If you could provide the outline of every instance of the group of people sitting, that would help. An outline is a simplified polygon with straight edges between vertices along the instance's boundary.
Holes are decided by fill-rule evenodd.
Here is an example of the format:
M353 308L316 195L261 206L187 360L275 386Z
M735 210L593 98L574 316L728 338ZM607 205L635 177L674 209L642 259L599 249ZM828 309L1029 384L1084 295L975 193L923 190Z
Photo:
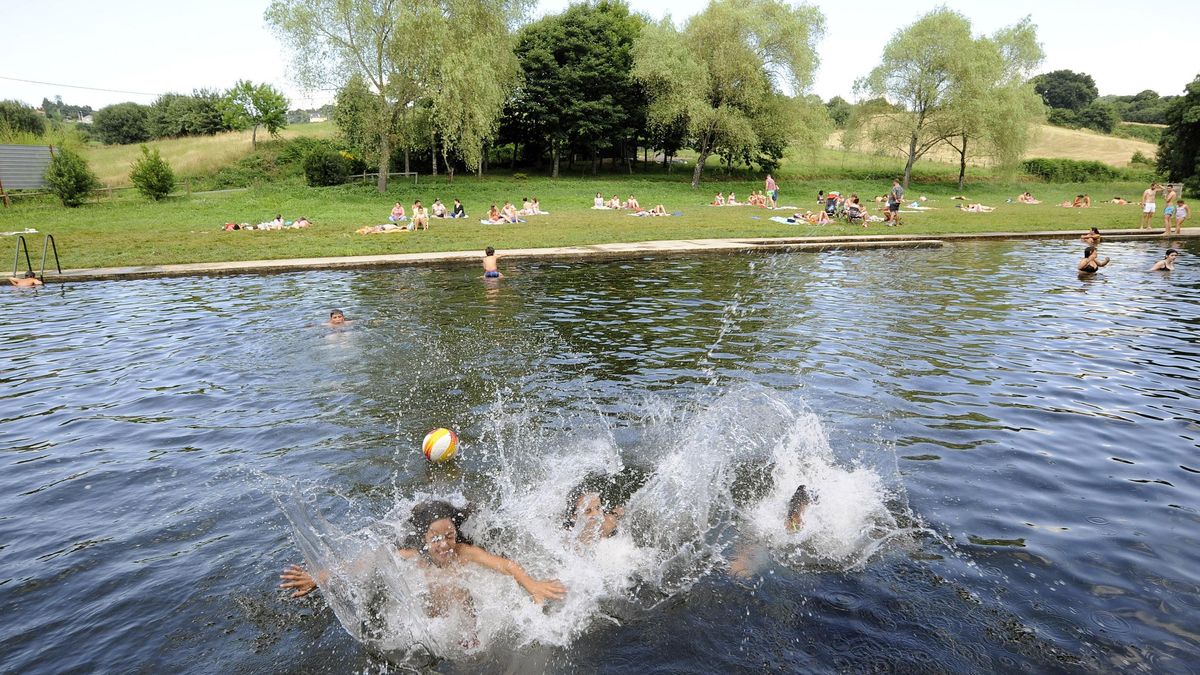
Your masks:
M249 223L241 223L229 222L223 225L223 231L246 230L268 230L301 229L308 227L312 224L306 217L302 216L294 221L285 221L281 214L277 214L273 220L253 225Z
M407 212L402 203L396 202L390 212L387 223L359 228L356 232L360 234L373 234L404 231L414 231L420 229L428 230L430 218L466 218L465 210L460 200L455 197L452 207L447 208L438 197L434 201L427 210L420 199L415 200L411 207L411 213Z
M755 206L763 208L773 208L770 198L766 195L759 191L753 191L745 202L738 202L734 191L730 191L728 196L724 196L722 192L718 192L711 203L712 206Z
M605 200L601 192L597 192L594 199L592 209L597 210L626 210L633 211L632 216L665 216L670 215L662 204L658 204L648 209L641 206L635 195L630 194L627 200L623 200L615 193L611 199Z

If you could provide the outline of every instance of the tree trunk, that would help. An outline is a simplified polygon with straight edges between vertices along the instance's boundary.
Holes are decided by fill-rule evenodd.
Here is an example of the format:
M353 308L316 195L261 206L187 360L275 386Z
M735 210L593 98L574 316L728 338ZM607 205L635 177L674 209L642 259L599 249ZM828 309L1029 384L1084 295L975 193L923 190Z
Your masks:
M257 130L259 125L255 124L252 131L252 150L256 150L256 136Z
M405 173L411 173L410 164L410 149L407 147L405 147L404 152L404 169Z
M594 177L598 174L598 153L594 147L592 153L591 168L591 172Z
M512 145L512 155L510 165L510 170L515 171L518 152L518 144L514 141Z
M438 175L438 166L437 155L438 149L435 135L431 140L432 173L433 177Z
M454 165L449 161L445 145L442 146L442 155L443 163L446 168L449 183L452 184L454 177Z
M381 134L380 143L380 150L379 171L377 179L377 190L381 193L385 193L387 189L388 175L390 155L390 147L388 134Z
M701 149L694 168L691 186L694 189L699 186L703 169L706 161L711 152L710 144L712 136L711 132L706 132L702 140Z
M551 152L552 156L552 173L551 178L556 180L559 176L559 162L560 152L557 144L552 144Z
M958 188L961 192L964 186L966 165L967 147L968 138L965 132L962 136L962 145L960 149L960 171L958 179Z
M909 186L913 166L915 162L916 147L918 138L917 134L913 133L910 138L909 151L903 178L903 187L907 190Z

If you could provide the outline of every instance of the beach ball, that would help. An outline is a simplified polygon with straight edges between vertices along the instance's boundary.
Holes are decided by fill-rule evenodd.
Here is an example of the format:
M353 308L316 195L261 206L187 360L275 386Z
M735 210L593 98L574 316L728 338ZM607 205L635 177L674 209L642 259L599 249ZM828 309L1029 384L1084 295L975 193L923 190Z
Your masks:
M437 463L445 462L454 457L458 442L457 435L451 430L444 428L438 428L429 432L424 438L422 445L422 453L429 461Z

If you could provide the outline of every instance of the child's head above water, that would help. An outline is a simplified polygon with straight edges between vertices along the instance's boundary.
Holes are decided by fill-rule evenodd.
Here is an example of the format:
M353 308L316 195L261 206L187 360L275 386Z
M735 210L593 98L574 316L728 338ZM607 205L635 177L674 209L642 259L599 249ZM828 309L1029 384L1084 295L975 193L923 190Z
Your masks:
M794 492L790 499L788 504L787 525L788 529L795 530L800 528L803 524L803 520L804 514L812 500L805 485L799 485Z

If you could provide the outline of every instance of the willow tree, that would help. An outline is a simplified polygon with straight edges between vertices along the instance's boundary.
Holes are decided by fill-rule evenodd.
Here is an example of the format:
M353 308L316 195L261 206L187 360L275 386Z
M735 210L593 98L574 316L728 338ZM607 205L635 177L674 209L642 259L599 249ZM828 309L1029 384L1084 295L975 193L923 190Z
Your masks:
M299 83L309 88L339 88L357 73L378 101L365 125L375 135L379 166L378 190L386 191L391 149L397 140L411 138L418 103L437 97L435 86L447 75L447 55L472 43L506 39L510 24L526 9L530 0L273 0L264 17L284 43L292 46L292 68ZM476 91L486 90L496 70L493 63L475 62L471 81L455 87L469 101ZM479 49L473 54L477 58L504 58L504 50Z
M691 184L698 187L706 160L716 149L733 157L757 153L761 138L780 128L793 124L793 116L770 113L787 109L774 99L783 93L800 94L810 86L817 61L815 45L823 32L823 18L816 9L806 6L793 7L779 0L712 0L702 12L691 17L679 32L668 19L646 27L634 45L634 74L645 88L650 99L648 114L651 124L660 127L685 122L692 145L698 154Z

